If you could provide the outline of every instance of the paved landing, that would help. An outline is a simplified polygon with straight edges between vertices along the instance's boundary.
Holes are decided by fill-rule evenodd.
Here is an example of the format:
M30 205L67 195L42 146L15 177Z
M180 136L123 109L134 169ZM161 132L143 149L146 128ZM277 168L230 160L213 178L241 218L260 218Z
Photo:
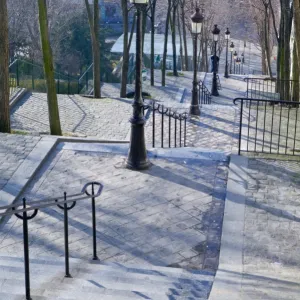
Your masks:
M173 149L172 155L158 152L151 158L152 166L149 170L142 172L135 172L122 168L127 148L119 145L109 146L82 144L66 144L57 149L36 175L23 194L28 199L41 199L66 192L71 193L79 191L87 181L100 181L106 186L101 197L97 203L97 221L98 253L101 261L110 262L123 262L136 264L181 267L189 269L202 269L216 271L218 264L218 258L227 174L227 157L221 153L212 157L209 152L202 155L197 149L186 150L176 153ZM30 224L30 250L33 256L40 255L62 256L64 251L62 212L55 208L42 210ZM79 203L70 213L70 252L72 257L89 257L91 241L91 216L90 203ZM1 231L0 252L19 255L23 254L21 221L13 216Z

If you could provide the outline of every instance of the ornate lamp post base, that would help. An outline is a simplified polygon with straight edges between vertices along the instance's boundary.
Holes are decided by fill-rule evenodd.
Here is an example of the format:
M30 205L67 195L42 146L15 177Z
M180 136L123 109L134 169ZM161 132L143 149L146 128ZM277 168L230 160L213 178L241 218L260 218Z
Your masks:
M144 170L149 168L151 164L147 157L147 153L145 145L144 126L145 120L143 119L133 119L133 118L130 120L131 124L131 140L130 147L128 155L126 162L126 168L134 170Z

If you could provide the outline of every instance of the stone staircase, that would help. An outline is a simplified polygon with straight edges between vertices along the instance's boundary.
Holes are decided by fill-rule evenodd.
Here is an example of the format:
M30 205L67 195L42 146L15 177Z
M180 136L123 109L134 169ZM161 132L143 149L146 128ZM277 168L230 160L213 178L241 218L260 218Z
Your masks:
M214 278L214 274L206 271L190 270L186 270L178 268L171 268L148 265L125 265L121 263L108 263L104 264L97 261L88 261L80 259L70 259L70 272L73 278L64 278L64 258L58 258L40 257L38 258L31 258L30 262L31 286L31 292L32 300L78 300L133 299L180 300L178 299L201 300L208 299ZM24 265L23 259L19 257L7 255L0 255L0 300L25 300Z

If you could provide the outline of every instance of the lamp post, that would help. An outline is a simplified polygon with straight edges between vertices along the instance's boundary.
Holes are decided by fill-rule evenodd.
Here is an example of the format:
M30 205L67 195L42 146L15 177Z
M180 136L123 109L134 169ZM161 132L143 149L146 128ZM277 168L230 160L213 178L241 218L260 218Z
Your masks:
M242 64L242 75L244 72L243 73L244 69L244 65L245 61L244 53L241 54L242 58L242 62L241 60Z
M236 51L233 53L234 65L234 75L236 72L236 63L237 57L238 55Z
M213 39L215 46L214 56L213 65L213 74L212 91L212 95L215 96L219 96L218 90L217 87L217 43L219 38L220 30L217 26L218 25L214 25L214 28L212 32L213 34Z
M230 70L230 74L232 74L232 66L233 52L235 47L233 42L231 42L230 49L231 55Z
M199 7L198 9L197 7L195 12L191 17L192 33L194 37L194 48L193 63L194 67L193 86L192 97L190 109L190 114L193 115L200 115L199 103L198 94L198 90L197 69L197 49L198 37L201 32L203 20L204 20L204 16L200 13Z
M227 78L229 78L228 69L228 45L230 37L230 32L228 28L227 29L225 33L226 47L226 60L225 69L225 73L224 77Z
M237 69L237 74L240 74L240 68L241 60L239 57L236 59Z
M137 12L136 39L136 68L135 89L135 93L133 103L133 114L130 120L131 126L131 134L129 151L128 156L126 162L126 167L130 169L138 170L147 169L150 165L147 155L144 130L145 120L143 113L144 108L144 104L142 96L142 10L148 5L148 0L130 0L130 3L134 4L136 8Z

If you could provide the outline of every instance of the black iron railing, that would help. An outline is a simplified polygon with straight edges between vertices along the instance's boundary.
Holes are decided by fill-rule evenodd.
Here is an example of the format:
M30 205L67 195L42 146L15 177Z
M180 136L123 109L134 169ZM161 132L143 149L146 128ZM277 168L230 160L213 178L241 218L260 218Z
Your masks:
M199 80L198 87L199 87L198 90L199 104L211 104L211 94L207 87L205 85L203 81L201 80Z
M151 105L145 105L145 110L148 109L152 112L152 117L148 121L152 127L152 144L153 148L155 147L168 148L186 147L187 131L187 120L188 116L187 112L180 113L172 109L161 104L157 104L154 100Z
M28 229L28 221L32 219L37 215L39 210L49 207L57 206L64 211L64 234L65 256L65 277L71 277L69 266L69 243L68 239L69 235L68 226L68 211L74 208L77 202L83 200L92 199L92 217L93 239L93 260L97 260L96 225L96 220L95 199L100 196L103 188L103 185L97 182L90 182L85 185L80 193L68 195L64 192L64 196L60 197L43 200L27 202L24 197L22 204L16 204L0 207L0 217L9 216L7 217L14 215L23 221L23 232L24 254L25 291L26 300L31 300L30 283L30 265L29 252ZM97 192L94 191L97 186ZM29 213L33 213L30 216Z
M300 124L298 114L299 108L299 104L288 101L280 101L256 99L244 98L238 98L233 101L236 105L240 104L239 138L239 155L242 152L247 152L273 154L280 155L300 155Z
M299 101L299 81L291 80L280 80L276 78L244 78L247 84L247 88L246 97L249 98L267 100L271 100L275 101L279 100L290 101Z

